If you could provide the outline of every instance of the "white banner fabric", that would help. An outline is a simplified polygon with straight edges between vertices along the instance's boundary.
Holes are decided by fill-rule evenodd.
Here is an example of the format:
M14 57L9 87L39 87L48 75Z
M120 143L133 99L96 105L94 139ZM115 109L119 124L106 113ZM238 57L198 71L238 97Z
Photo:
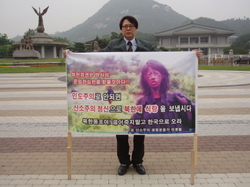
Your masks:
M109 52L81 53L68 53L66 60L67 76L68 127L68 132L107 133L126 134L128 133L153 134L196 133L197 127L196 123L197 115L197 68L198 60L195 52Z

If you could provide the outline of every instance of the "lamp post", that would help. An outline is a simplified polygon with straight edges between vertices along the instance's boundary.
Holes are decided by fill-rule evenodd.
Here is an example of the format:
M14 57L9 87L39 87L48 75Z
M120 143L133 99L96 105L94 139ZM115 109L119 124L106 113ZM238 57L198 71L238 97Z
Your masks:
M233 63L233 49L230 49L229 53L229 57L231 64L232 67Z

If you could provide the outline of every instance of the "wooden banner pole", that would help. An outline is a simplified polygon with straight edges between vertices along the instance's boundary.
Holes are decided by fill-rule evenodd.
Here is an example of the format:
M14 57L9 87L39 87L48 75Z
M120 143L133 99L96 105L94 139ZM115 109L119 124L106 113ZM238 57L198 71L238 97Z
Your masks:
M196 134L194 134L194 148L193 146L194 154L194 165L197 166L198 162L198 135Z
M68 140L67 155L67 168L68 180L72 179L71 178L71 171L72 165L71 167L72 159L72 136L71 132L68 132Z
M193 150L191 152L191 173L190 182L193 186L194 182L195 168L195 167L198 163L198 135L196 134L194 134L194 137L193 142L194 140L193 146Z
M68 132L68 147L72 147L72 133L70 132Z
M195 167L194 158L195 152L193 149L191 152L191 171L190 184L194 185L194 178L195 172L194 169L195 171Z

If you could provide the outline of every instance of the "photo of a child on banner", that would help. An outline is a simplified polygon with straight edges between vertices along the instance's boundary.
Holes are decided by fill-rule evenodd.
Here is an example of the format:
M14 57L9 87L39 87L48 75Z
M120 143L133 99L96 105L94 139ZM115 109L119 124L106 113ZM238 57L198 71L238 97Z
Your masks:
M98 133L121 133L126 134L130 133L153 134L184 133L196 133L197 128L196 124L197 108L197 59L196 54L193 50L192 52L140 52L128 53L124 52L94 53L68 53L66 61L67 75L68 124L68 132L75 132Z

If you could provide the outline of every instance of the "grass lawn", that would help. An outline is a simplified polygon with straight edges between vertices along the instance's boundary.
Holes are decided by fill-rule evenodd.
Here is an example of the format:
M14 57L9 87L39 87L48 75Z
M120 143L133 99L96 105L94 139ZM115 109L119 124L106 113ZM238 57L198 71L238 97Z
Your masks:
M66 71L65 66L57 66L53 67L0 67L0 73L32 73L49 72L64 72Z
M200 70L221 70L236 71L250 71L250 66L213 66L199 65L198 68Z
M0 59L0 73L30 73L49 72L65 72L65 66L59 66L41 67L10 67L4 65L11 65L17 62L20 63L40 63L47 62L64 63L65 61L65 59L55 58L51 59Z
M49 72L65 72L66 69L65 66L45 67L5 67L4 65L8 64L12 64L15 62L23 63L34 62L38 63L47 62L54 62L61 63L65 62L65 59L62 59L58 58L56 59L0 59L0 73L30 73ZM215 66L199 65L198 68L200 70L219 70L238 71L250 71L250 66Z
M61 58L44 59L19 59L7 58L5 59L0 59L0 65L5 64L10 64L16 62L22 63L29 62L39 62L37 63L46 62L63 62L66 60Z

